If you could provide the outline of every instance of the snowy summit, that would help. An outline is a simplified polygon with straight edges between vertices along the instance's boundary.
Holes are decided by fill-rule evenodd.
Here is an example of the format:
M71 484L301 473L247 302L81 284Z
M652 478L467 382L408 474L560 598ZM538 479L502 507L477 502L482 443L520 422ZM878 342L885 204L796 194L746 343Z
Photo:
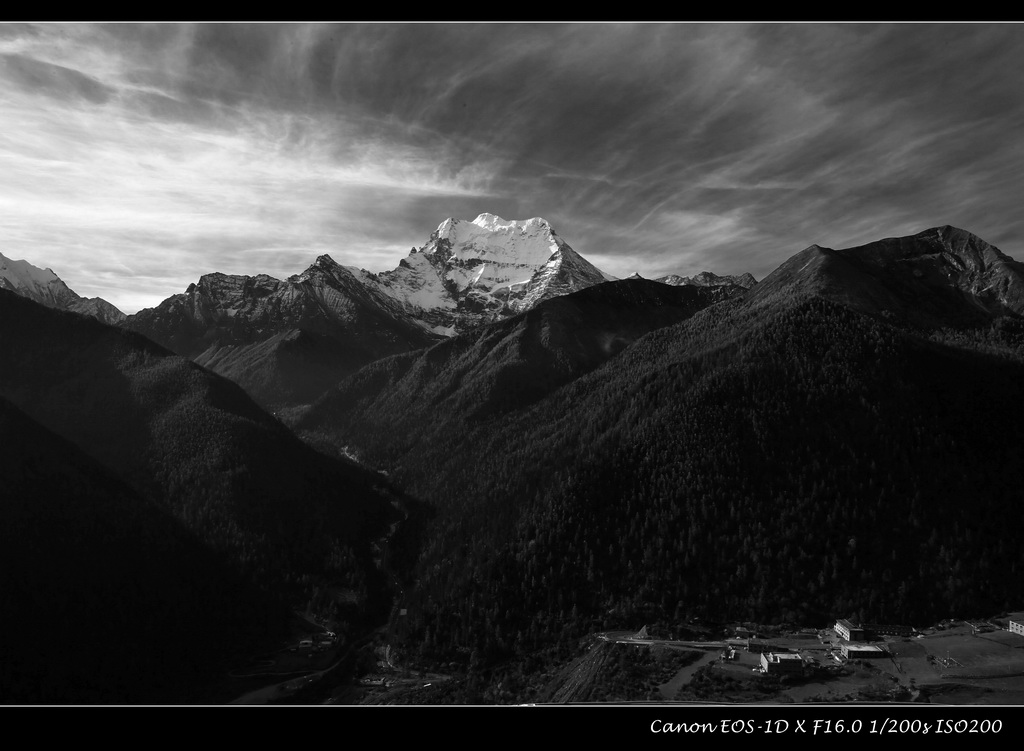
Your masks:
M521 312L548 298L573 292L613 278L586 261L555 233L547 221L538 217L525 220L509 220L484 212L471 221L448 218L441 223L425 245L412 251L395 270L378 274L362 271L364 281L398 301L412 315L434 332L450 335L503 316Z

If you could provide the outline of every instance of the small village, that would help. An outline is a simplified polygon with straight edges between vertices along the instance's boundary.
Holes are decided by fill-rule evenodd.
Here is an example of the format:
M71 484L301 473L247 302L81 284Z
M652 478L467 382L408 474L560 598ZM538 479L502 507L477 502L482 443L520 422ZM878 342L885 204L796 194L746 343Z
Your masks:
M1024 648L1024 639L1006 638L1011 634L1024 637L1024 612L1008 614L998 621L945 621L930 629L918 630L909 626L895 624L855 623L847 619L838 619L831 629L819 631L804 630L789 634L783 640L791 646L783 646L768 639L761 639L744 627L735 628L733 639L727 639L728 647L721 652L720 660L725 663L738 660L738 646L747 652L760 654L759 664L752 670L771 675L793 675L846 664L853 660L892 660L901 653L896 645L913 639L940 638L944 635L954 638L962 632L974 637L985 635L986 640L1010 647ZM936 657L934 661L944 669L966 668L956 658L948 655L944 658ZM802 649L791 644L792 640L806 639L814 635L821 646Z
M593 702L587 686L602 683L611 648L627 649L639 659L651 655L683 660L684 666L638 688L635 694L606 699L610 701L764 703L863 703L1024 704L1024 610L983 620L946 620L924 630L900 624L866 623L840 617L828 628L784 628L749 624L709 624L692 620L671 634L657 628L597 633L581 646L581 655L562 668L562 677L552 673L547 702ZM388 703L401 700L411 691L427 704L436 693L438 700L453 676L412 668L384 642L364 644L359 651L372 650L373 654L348 688L333 689L331 703ZM236 674L236 678L277 675L286 681L250 696L259 703L278 700L322 678L338 659L344 642L320 622L320 630L305 633L282 649L274 659Z
M695 663L684 680L673 680L658 687L663 698L688 699L710 698L716 685L763 690L769 684L773 692L756 701L785 702L897 702L1010 704L1024 701L1024 611L984 620L946 620L924 630L897 624L860 623L838 618L830 628L763 632L741 625L730 627L726 638L715 646L715 653ZM751 701L751 692L741 691L733 700ZM699 647L702 642L687 642L690 647ZM638 644L638 633L628 640Z

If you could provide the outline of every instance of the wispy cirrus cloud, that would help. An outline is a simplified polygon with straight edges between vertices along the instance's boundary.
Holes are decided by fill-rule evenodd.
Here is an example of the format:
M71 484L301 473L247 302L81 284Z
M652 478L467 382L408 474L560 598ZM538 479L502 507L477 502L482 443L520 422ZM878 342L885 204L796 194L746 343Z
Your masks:
M1024 62L1024 27L994 24L382 24L0 24L0 243L5 254L52 267L82 294L101 294L127 309L154 304L209 271L290 275L324 251L342 262L377 270L391 267L447 216L471 218L484 210L511 218L546 217L576 249L615 275L750 271L759 277L811 242L840 247L950 222L976 232L1009 252L1024 255L1024 221L1016 217L1024 182L1024 150L1016 136L1024 122L1024 97L1016 77Z
M319 252L331 252L341 262L359 262L361 255L389 242L388 223L381 221L382 205L399 214L418 201L487 196L488 165L446 162L443 142L426 146L380 136L358 119L236 101L195 102L171 86L163 93L133 83L139 78L115 51L107 58L79 42L54 48L46 61L24 56L42 45L36 37L5 44L23 50L0 58L0 74L11 84L0 97L0 161L5 175L0 197L0 226L8 254L31 248L84 295L102 292L127 308L154 304L206 271L253 272L249 248L264 272L285 276L300 270ZM106 284L90 282L99 255L116 262L108 266L153 279L144 290L127 278L120 292L109 277ZM78 60L83 70L67 67ZM104 83L89 73L105 75Z

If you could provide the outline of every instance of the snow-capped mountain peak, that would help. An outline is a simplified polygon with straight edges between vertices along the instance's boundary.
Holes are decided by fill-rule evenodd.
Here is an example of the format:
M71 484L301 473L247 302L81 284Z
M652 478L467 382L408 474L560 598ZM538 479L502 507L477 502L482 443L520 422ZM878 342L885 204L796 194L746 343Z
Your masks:
M455 258L465 262L485 261L506 264L529 266L535 268L546 262L564 243L553 231L546 220L539 218L524 220L506 220L496 215L483 213L471 222L449 217L441 223L425 245L413 253L423 253L445 261Z
M520 312L547 298L584 288L611 278L588 263L555 233L547 221L538 217L525 220L507 220L491 213L482 213L470 222L448 217L441 223L425 245L412 251L395 270L378 275L366 273L363 280L401 303L406 310L432 331L451 334L508 315Z

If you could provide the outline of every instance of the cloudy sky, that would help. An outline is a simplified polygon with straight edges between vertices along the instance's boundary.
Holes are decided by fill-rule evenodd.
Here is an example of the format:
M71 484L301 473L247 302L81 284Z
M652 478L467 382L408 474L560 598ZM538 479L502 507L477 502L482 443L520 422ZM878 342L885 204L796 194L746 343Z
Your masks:
M575 250L613 275L751 271L758 279L806 245L849 246L949 223L972 231L1020 260L1024 257L1024 25L812 24L440 24L0 25L0 253L53 269L80 295L100 295L130 313L157 303L210 271L285 276L300 272L320 254L375 272L391 268L448 216L467 219L488 211L512 220L543 216Z

